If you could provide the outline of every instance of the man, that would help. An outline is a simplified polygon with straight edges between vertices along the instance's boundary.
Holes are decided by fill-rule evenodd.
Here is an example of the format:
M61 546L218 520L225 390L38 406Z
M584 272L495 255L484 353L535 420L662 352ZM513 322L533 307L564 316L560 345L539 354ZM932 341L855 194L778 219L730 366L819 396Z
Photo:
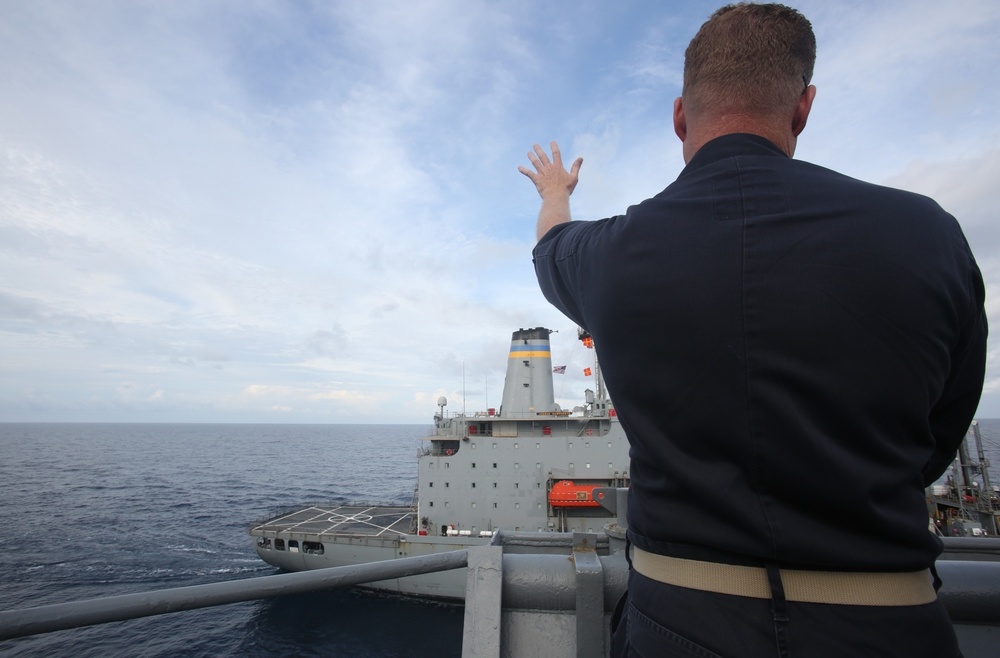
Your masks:
M955 634L936 595L931 570L942 543L929 532L923 489L947 468L977 409L984 376L986 329L983 281L958 223L929 198L858 181L791 157L812 108L815 40L809 21L785 6L740 4L721 8L704 24L686 51L683 90L673 109L673 126L682 143L686 168L667 189L618 216L595 222L571 222L569 204L583 160L565 169L555 142L551 160L537 144L522 172L533 181L542 199L534 258L541 289L552 303L593 335L605 377L632 446L628 522L633 552L627 603L612 648L645 656L959 656Z

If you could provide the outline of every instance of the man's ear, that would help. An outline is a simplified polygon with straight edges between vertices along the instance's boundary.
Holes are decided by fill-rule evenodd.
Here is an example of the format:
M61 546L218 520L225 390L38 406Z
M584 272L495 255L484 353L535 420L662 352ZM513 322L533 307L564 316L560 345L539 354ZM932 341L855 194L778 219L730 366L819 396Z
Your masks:
M682 97L675 98L673 109L673 123L675 133L682 143L687 139L687 128L683 105L683 101Z
M806 125L816 93L816 87L813 85L809 85L802 94L796 106L792 119L792 134L796 137L803 131Z

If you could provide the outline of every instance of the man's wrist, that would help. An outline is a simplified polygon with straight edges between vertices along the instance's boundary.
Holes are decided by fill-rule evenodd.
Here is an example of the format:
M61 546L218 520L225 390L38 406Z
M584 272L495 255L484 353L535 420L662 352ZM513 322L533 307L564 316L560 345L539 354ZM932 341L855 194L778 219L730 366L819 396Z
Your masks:
M568 204L571 195L569 191L564 188L551 188L544 191L540 191L540 196L542 200L543 204Z

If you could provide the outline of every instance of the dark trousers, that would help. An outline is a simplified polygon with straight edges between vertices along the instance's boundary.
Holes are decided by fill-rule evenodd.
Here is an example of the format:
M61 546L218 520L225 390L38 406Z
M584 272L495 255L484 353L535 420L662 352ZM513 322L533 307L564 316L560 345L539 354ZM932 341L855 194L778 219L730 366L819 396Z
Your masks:
M717 594L663 584L645 577L631 570L628 593L612 638L611 657L670 658L859 658L863 657L960 658L956 636L943 605L938 601L926 605L897 607L851 606L790 602L775 606L771 600Z

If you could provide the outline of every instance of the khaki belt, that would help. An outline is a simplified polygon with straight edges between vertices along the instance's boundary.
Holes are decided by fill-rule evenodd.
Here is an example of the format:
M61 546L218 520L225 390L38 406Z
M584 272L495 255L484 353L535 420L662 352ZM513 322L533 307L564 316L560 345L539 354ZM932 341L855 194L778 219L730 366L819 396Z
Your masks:
M876 573L793 570L781 569L780 574L786 600L790 601L842 605L883 606L901 606L922 605L937 599L929 569L913 572L880 572ZM632 568L644 576L666 584L704 591L763 599L772 599L766 568L717 563L677 558L647 552L633 546Z

